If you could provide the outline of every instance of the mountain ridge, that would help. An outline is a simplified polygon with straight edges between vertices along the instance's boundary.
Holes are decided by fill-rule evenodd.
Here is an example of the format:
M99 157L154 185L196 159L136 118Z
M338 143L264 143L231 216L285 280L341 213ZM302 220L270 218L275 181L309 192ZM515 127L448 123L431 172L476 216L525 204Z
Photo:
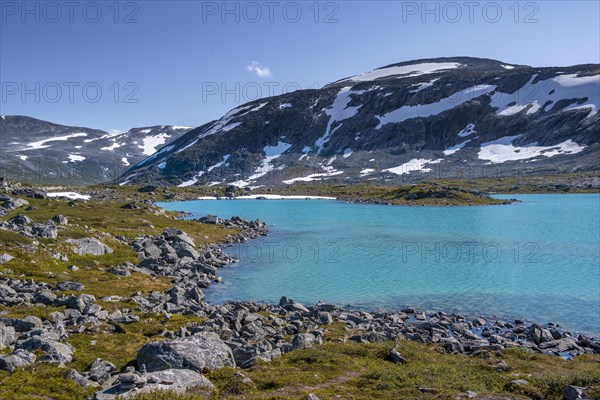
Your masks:
M277 186L303 182L324 181L353 183L372 179L385 184L431 175L435 170L483 169L490 165L512 172L515 168L525 174L597 169L600 96L600 64L588 64L565 67L534 67L508 64L495 60L466 57L447 57L395 63L336 81L319 89L308 89L252 101L232 109L221 118L198 127L158 150L155 154L131 167L118 181L123 184L149 182L168 185L231 184L243 187Z
M0 145L2 149L0 156L0 175L10 178L34 183L78 185L108 182L114 180L131 165L154 153L156 148L169 140L176 139L192 128L188 127L161 125L149 127L133 128L126 132L109 133L100 129L63 125L23 115L2 115L0 119Z

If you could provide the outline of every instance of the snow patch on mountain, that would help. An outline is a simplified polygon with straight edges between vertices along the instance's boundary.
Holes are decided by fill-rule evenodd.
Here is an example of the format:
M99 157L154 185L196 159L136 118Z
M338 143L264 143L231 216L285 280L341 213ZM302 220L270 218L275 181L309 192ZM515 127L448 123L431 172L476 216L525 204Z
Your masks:
M511 141L507 143L506 141L502 142L496 141L482 144L478 156L480 159L489 161L493 164L503 163L507 161L513 161L529 159L540 156L551 157L562 154L574 154L580 152L585 149L585 146L581 146L569 139L559 144L552 146L538 146L534 143L530 145L522 146L514 146ZM515 138L519 136L506 137L509 138Z
M26 146L30 148L24 150L38 149L42 149L51 147L51 145L45 145L48 143L58 141L66 141L71 138L88 136L88 133L79 132L81 133L75 133L63 136L53 137L39 141L29 143Z
M167 142L166 141L171 135L164 133L160 133L160 134L143 138L142 145L138 146L143 150L143 154L150 156L156 152L157 147Z
M203 138L222 131L227 132L241 125L241 122L235 122L231 124L230 123L233 119L240 118L251 112L256 112L269 103L265 101L252 109L253 105L247 105L238 107L231 110L221 118L208 127L208 129L203 131L189 144L178 150L177 153L181 152L194 145Z
M351 107L349 105L352 100L352 94L361 94L365 91L352 91L350 87L343 87L338 93L334 101L330 107L324 110L325 112L330 118L324 135L315 142L315 145L318 149L316 154L320 154L325 144L329 141L331 136L341 125L336 126L332 131L332 127L335 122L343 121L347 119L353 117L362 106L362 105Z
M333 166L326 166L321 168L325 171L324 172L311 174L306 176L293 178L291 179L282 181L285 185L290 185L297 182L308 182L326 179L326 178L334 176L343 174L345 172L336 170Z
M70 154L68 155L69 161L67 162L72 162L83 161L87 158L80 155L74 154Z
M253 175L249 176L246 180L239 180L231 183L232 185L240 187L244 187L248 186L251 182L256 180L262 177L268 173L274 170L276 168L272 165L272 161L278 158L290 148L292 147L292 145L281 141L279 141L277 145L273 146L266 146L262 149L265 154L265 157L262 162L261 165L256 168ZM283 169L283 167L280 167L276 169Z
M452 146L447 149L443 151L443 154L447 156L455 153L464 147L470 140L467 140L463 142L456 145Z
M440 78L436 78L431 81L413 85L417 87L409 92L411 93L417 93L423 90L432 86Z
M533 83L538 75L534 74L525 85L514 93L510 94L501 92L496 95L492 96L492 106L498 108L497 114L503 116L514 115L528 108L527 114L532 114L540 111L549 111L559 100L571 100L570 104L564 108L565 111L586 108L590 110L588 117L597 113L600 108L600 75L578 77L577 74L566 74Z
M370 168L366 168L366 169L361 170L360 173L361 176L364 176L372 173L375 172L375 169Z
M411 77L428 74L440 71L457 68L462 65L453 61L448 63L423 63L401 66L395 66L378 69L352 77L347 80L356 81L354 82L370 81L397 75L403 75L397 78L402 78Z
M402 122L408 119L420 117L428 117L433 116L454 108L481 95L487 94L495 90L497 86L491 85L478 85L463 90L448 97L442 99L434 103L424 104L420 104L412 106L403 106L398 109L377 117L380 122L376 129L380 129L384 125L394 123Z
M462 130L457 134L460 137L466 137L470 136L475 133L477 133L475 124L470 123Z
M121 143L119 143L115 140L112 145L105 147L101 148L101 150L108 151L114 151L114 149L121 147L125 144Z
M212 166L207 169L207 172L211 172L215 169L220 167L226 164L227 160L230 158L230 154L224 155L222 161Z
M412 172L418 172L416 171L425 172L431 172L431 169L424 167L427 165L440 163L444 159L429 160L431 159L411 159L411 160L397 167L385 169L381 172L389 172L398 175L410 174Z

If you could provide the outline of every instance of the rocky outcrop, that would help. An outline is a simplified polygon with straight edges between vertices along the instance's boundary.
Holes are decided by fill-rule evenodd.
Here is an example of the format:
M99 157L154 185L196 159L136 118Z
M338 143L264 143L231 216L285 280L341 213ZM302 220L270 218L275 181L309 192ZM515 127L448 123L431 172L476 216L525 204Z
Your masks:
M163 144L176 139L192 128L165 125L142 128L135 128L117 135L96 129L60 125L25 116L5 115L0 120L0 147L3 151L2 166L2 175L21 181L55 184L68 181L71 185L84 185L105 182L116 178L130 166L142 160ZM45 196L45 193L36 193L27 187L14 192L27 196ZM29 146L34 143L41 144L41 147ZM64 140L50 140L59 136Z
M464 57L452 57L402 62L335 82L315 90L301 90L274 97L263 98L238 106L219 119L197 127L154 155L131 167L118 181L124 183L175 185L209 185L213 182L241 187L282 187L302 182L345 184L361 183L404 184L432 178L461 178L506 176L540 174L581 170L598 170L600 114L595 113L600 106L597 93L600 66L596 64L543 68L520 65L507 69L501 61ZM423 65L441 67L423 71Z
M118 397L125 399L140 393L144 393L153 392L158 390L179 393L184 393L191 388L207 390L209 391L215 388L213 384L205 377L195 371L187 369L167 369L146 374L142 374L133 372L129 372L116 376L108 382L113 385L96 392L95 397L96 400L113 400Z
M79 239L67 239L66 242L74 246L74 252L80 255L91 255L98 256L112 253L114 250L98 240L94 238L83 238Z
M136 359L138 366L145 366L147 371L160 371L168 369L190 369L195 371L212 370L219 369L225 367L234 367L235 363L232 351L220 338L219 335L212 333L200 333L200 334L176 340L154 342L147 344L140 349Z

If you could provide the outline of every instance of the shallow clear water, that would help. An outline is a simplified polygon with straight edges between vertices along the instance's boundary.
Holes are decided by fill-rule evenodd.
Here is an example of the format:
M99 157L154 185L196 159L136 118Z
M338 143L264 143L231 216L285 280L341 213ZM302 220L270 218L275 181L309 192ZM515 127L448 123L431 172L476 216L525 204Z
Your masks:
M508 195L523 202L506 206L456 207L402 207L352 204L323 200L293 200L195 201L160 203L165 209L191 212L195 217L213 213L226 218L237 215L251 219L258 218L268 223L271 236L229 248L228 252L240 259L240 263L221 269L223 283L214 285L206 291L208 301L219 304L228 300L255 300L275 302L283 295L308 304L321 300L339 305L392 309L411 306L506 318L519 318L539 323L556 322L565 328L600 335L600 195Z

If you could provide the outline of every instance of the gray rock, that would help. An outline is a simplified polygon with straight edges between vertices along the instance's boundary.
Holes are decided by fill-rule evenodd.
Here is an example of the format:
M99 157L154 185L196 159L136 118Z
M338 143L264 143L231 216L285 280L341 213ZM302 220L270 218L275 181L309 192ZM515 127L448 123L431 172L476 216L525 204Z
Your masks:
M294 336L292 340L292 346L294 350L311 348L316 345L322 344L322 339L320 336L316 336L311 333L299 333Z
M185 257L189 257L195 260L196 259L200 257L200 253L191 245L185 242L178 242L180 243L175 243L173 247L176 251L177 256L181 258Z
M168 228L163 233L166 238L174 242L179 242L186 243L192 246L196 246L192 238L186 233L178 229L172 228Z
M3 264L13 259L14 259L14 257L6 253L2 253L4 254L0 254L0 264Z
M37 303L41 303L46 305L50 305L54 303L56 301L57 297L55 294L48 290L43 290L41 291L35 295L34 300Z
M19 207L29 205L29 202L23 199L19 198L8 198L2 203L2 207L9 211Z
M11 345L15 342L16 339L16 335L15 330L12 326L8 326L6 325L2 322L0 322L0 350Z
M114 400L118 396L125 399L137 394L158 391L168 391L178 393L185 393L188 389L195 388L200 388L212 391L215 387L208 379L197 372L187 369L169 369L151 373L146 376L146 382L143 387L138 388L135 390L128 389L133 385L129 382L124 382L120 379L116 380L114 385L95 394L95 400ZM135 374L126 374L130 376ZM134 377L127 377L126 379Z
M57 215L52 218L52 221L58 225L68 225L68 220L65 216L61 215Z
M101 384L105 382L116 369L115 365L107 361L101 360L103 359L97 358L92 364L89 371L89 379L93 381L97 382Z
M93 295L83 294L76 296L70 295L60 301L69 309L73 309L83 313L86 308L91 304L95 303L96 299Z
M533 324L530 328L529 333L535 343L538 344L545 342L554 340L554 338L549 330L543 328L536 324Z
M84 290L84 285L78 282L66 281L62 282L61 282L56 285L56 289L60 291L80 291Z
M215 215L207 215L200 218L199 221L206 224L220 224L222 223L222 219Z
M27 216L20 214L18 214L9 220L8 222L17 225L21 226L26 225L30 225L33 221Z
M14 289L7 285L1 284L0 285L0 301L4 298L11 298L17 296L18 294Z
M296 302L293 302L293 303L285 305L284 308L289 311L296 312L303 312L301 313L309 312L309 311L305 306L300 303Z
M318 313L318 319L321 324L331 324L333 321L333 319L330 313L328 312L324 312L324 311Z
M13 353L9 355L0 355L0 370L3 370L11 372L18 368L22 368L30 365L34 363L36 358L35 355L25 350L19 349Z
M28 339L18 344L15 348L31 351L41 350L46 353L39 360L53 363L67 363L72 361L74 349L71 345L48 339L38 336Z
M197 335L175 340L167 341L160 341L147 344L140 349L137 356L137 364L140 365L144 364L149 372L170 369L190 369L196 371L219 369L225 367L235 367L235 362L231 349L215 333L201 333Z
M95 382L89 380L74 369L70 369L65 375L65 377L78 383L81 387L99 386L99 384Z
M311 393L311 394L308 395L305 400L320 400L316 395Z
M74 250L77 254L82 255L93 255L98 256L112 253L113 249L105 245L105 244L94 238L83 238L79 239L67 239L66 242L74 245Z
M401 354L397 348L393 348L388 355L388 360L397 364L404 364L407 362L406 360Z
M57 226L53 223L44 224L38 223L34 223L31 227L34 235L43 238L56 239L58 234Z
M585 387L581 387L570 385L563 390L563 399L566 400L575 400L584 399L584 393L586 389Z
M5 325L13 327L16 332L27 332L34 329L38 328L38 329L43 327L43 324L40 318L33 316L27 316L23 319L15 318L2 318L2 321Z

